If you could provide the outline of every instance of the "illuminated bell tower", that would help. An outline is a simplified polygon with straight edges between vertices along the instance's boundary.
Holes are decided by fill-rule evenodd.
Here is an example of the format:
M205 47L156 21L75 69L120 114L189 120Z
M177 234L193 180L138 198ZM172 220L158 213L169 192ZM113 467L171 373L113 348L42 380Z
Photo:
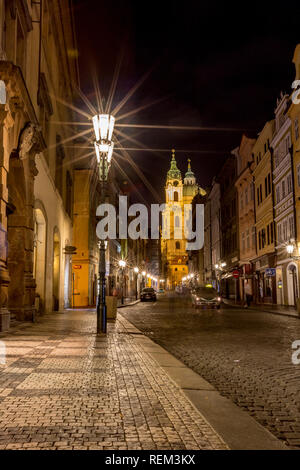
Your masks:
M166 196L166 208L163 214L162 249L162 258L166 266L168 287L173 289L180 284L182 280L188 273L187 262L188 258L186 250L186 241L184 238L184 224L183 220L184 212L184 187L181 173L177 166L175 155L175 150L173 150L170 170L167 175L166 188L165 186ZM169 231L170 233L170 239L166 238Z

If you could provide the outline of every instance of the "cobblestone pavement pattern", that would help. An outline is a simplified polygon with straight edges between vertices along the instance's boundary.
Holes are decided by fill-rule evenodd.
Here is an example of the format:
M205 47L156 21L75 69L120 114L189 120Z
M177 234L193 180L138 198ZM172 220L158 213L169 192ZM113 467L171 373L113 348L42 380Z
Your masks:
M222 394L247 411L260 423L291 447L300 449L300 367L292 364L292 343L296 340L300 340L300 320L247 309L225 308L220 311L193 310L189 299L176 296L161 296L156 304L142 304L122 310L122 315L129 319L133 324L208 381Z
M137 345L124 327L124 320L109 325L108 336L95 336L95 313L90 311L50 314L38 323L0 336L6 347L6 365L0 365L0 449L60 449L146 450L227 449L223 441L152 358Z

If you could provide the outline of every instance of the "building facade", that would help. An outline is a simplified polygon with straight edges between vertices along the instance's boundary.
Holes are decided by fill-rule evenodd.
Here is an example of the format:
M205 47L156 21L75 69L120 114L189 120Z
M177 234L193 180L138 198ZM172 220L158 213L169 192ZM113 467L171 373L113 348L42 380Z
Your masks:
M292 255L296 257L300 256L300 237L299 239L300 231L300 44L298 44L295 50L293 60L296 72L295 79L299 81L294 93L293 91L288 112L291 123L292 149L291 148L292 155L293 167L294 197L295 219L295 241L294 243L295 247ZM297 265L297 271L299 274L299 259L293 259L295 265ZM298 296L300 291L300 287L298 283ZM300 281L298 275L298 281Z
M254 182L255 206L256 254L252 260L254 268L255 277L254 290L254 298L257 303L276 303L277 294L276 291L276 279L274 275L276 266L276 236L275 229L273 200L274 196L272 180L272 161L270 144L272 140L274 129L274 120L266 123L263 129L259 135L253 148L254 168L253 172Z
M299 295L298 290L298 266L288 254L287 247L290 241L295 239L295 223L293 161L291 120L287 113L289 105L289 96L282 94L277 101L277 106L275 112L275 129L271 145L273 152L273 181L275 200L274 206L276 230L277 270L277 285L278 291L280 286L280 294L277 301L282 304L291 306L296 305L296 301ZM278 284L282 281L282 286Z
M58 103L54 96L72 103L78 80L77 59L71 8L68 0L56 1L32 2L28 1L8 2L0 1L0 83L1 88L0 123L0 330L7 330L11 316L21 320L33 320L37 311L41 313L71 306L71 278L70 247L72 243L72 195L74 150L64 147L64 141L69 135L62 126L57 127L53 122L74 120L72 111Z
M236 300L240 300L239 284L238 279L235 278L234 274L239 268L239 248L238 225L237 202L237 191L235 185L237 174L237 163L235 155L230 155L226 160L218 176L218 180L220 185L221 199L221 265L225 266L224 272L217 272L221 282L221 290L224 297Z
M256 256L255 214L254 187L253 180L253 170L254 162L252 150L255 140L249 138L243 135L240 146L233 152L237 159L237 172L238 176L235 185L237 190L238 212L238 217L240 256L239 265L240 263L240 270L239 285L241 298L245 299L245 283L250 284L251 291L253 292L253 266L251 260Z
M211 189L209 194L210 206L211 230L211 247L212 253L211 252L212 271L212 283L215 288L220 288L217 284L218 276L218 271L215 266L219 266L222 262L221 261L221 198L220 185L216 176L213 180Z

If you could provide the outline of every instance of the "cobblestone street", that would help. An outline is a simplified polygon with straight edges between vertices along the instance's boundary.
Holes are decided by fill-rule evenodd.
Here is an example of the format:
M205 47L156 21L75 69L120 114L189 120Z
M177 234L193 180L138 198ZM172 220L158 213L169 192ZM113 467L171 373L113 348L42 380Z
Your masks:
M259 422L276 436L293 448L300 448L300 367L292 364L292 343L300 338L300 320L257 311L233 308L226 308L219 311L195 311L187 298L162 296L155 304L142 304L122 310L122 314L138 328L209 382L223 395L251 414Z
M109 324L108 337L97 337L94 333L96 325L95 311L81 311L49 315L35 325L26 325L6 335L2 334L0 340L6 345L6 365L0 365L0 449L102 449L107 450L226 449L224 442L149 354L136 344L126 328L127 321L121 318L116 324Z

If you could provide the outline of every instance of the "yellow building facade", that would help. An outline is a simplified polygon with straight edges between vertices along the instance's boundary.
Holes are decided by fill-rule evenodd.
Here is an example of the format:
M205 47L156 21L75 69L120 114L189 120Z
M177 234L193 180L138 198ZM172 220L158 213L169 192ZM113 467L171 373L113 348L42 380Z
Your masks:
M175 156L175 151L173 150L171 165L167 178L165 190L166 196L165 210L163 212L163 222L161 248L162 256L162 262L164 269L164 273L167 279L167 285L168 289L173 289L177 286L182 283L182 279L188 275L188 253L186 249L187 240L184 235L184 205L191 204L194 198L199 192L206 194L197 184L195 176L191 168L191 161L188 162L188 170L183 181L181 172L178 168Z
M274 131L274 121L269 121L265 125L252 149L254 161L254 168L253 172L254 182L255 206L255 218L256 238L257 256L252 260L254 267L255 276L254 291L256 301L260 303L276 303L276 277L268 277L268 268L276 268L275 241L276 243L273 203L272 170L272 160L270 146Z
M293 151L293 159L294 181L295 200L296 216L296 230L298 246L298 250L300 247L300 180L300 103L296 102L300 100L300 90L299 93L295 93L295 100L292 96L291 105L288 113L291 120L292 141ZM295 80L300 80L300 44L298 44L295 50L293 61L295 65L296 73Z

